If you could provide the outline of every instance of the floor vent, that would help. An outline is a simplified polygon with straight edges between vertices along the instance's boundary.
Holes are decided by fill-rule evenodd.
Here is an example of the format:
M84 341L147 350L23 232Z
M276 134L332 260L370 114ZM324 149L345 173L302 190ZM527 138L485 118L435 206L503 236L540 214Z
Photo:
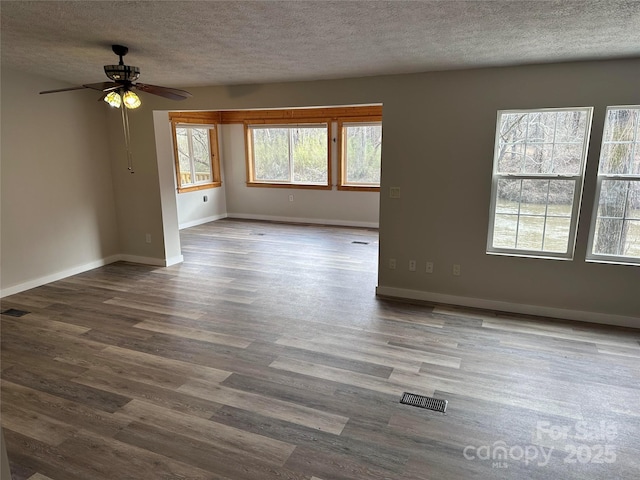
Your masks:
M369 243L370 242L360 241L352 241L351 243L353 244L368 245Z
M417 407L444 413L446 412L448 401L420 395L404 392L402 397L400 401L401 404L405 404Z
M21 317L31 312L11 308L0 312L3 315L7 315L13 317Z

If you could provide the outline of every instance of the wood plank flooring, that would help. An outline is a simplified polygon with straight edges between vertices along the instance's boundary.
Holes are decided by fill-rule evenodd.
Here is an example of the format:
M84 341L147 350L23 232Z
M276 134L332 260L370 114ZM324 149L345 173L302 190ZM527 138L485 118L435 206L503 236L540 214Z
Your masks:
M2 307L29 311L20 319L2 314L2 423L14 480L204 479L228 480L459 479L635 479L640 477L640 331L442 306L411 305L375 298L378 239L374 230L222 220L181 231L185 262L165 269L120 262L3 299ZM446 415L398 403L404 390L449 401Z

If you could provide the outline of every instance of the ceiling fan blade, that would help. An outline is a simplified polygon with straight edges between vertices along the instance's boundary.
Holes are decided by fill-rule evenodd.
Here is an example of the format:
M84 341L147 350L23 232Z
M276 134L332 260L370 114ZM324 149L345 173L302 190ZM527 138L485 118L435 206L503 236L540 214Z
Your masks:
M41 94L45 94L63 92L67 91L80 90L86 88L85 86L80 86L76 87L72 87L60 89L56 89L52 90L38 92Z
M148 93L164 97L169 99L176 100L183 100L187 98L193 96L188 92L183 90L141 83L137 83L132 85L139 90Z
M120 84L119 84L115 82L99 82L101 83L85 84L83 86L84 88L88 88L96 90L103 91L112 90L120 87Z

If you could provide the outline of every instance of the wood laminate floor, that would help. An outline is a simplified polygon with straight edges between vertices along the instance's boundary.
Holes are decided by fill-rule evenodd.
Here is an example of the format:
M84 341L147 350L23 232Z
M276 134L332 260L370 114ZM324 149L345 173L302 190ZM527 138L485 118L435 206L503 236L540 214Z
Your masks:
M51 480L197 479L236 480L288 479L323 480L360 479L637 479L640 474L640 331L444 307L409 305L375 298L378 232L370 230L223 220L181 231L185 262L167 269L116 263L3 299L1 307L29 311L21 318L2 315L2 423L14 479ZM449 401L446 415L398 403L405 390Z

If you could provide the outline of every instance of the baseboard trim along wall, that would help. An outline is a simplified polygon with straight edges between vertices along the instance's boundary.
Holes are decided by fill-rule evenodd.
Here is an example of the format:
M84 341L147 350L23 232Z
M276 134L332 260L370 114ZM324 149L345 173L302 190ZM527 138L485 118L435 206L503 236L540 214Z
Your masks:
M513 313L540 316L593 323L634 328L640 328L640 317L635 317L607 314L603 313L572 310L550 307L513 303L500 301L458 296L384 286L376 286L376 295L408 300L416 300L441 304L454 305Z
M180 263L184 260L182 255L167 259L121 254L117 254L92 262L38 278L0 290L0 298L6 297L75 275L116 262L123 261L153 266L166 267Z
M365 228L379 228L379 222L367 222L343 220L291 217L264 215L236 213L228 213L227 216L229 218L272 221L277 222L326 225Z
M227 218L227 214L221 214L219 215L211 216L179 224L179 230L196 226L214 221L225 218Z

